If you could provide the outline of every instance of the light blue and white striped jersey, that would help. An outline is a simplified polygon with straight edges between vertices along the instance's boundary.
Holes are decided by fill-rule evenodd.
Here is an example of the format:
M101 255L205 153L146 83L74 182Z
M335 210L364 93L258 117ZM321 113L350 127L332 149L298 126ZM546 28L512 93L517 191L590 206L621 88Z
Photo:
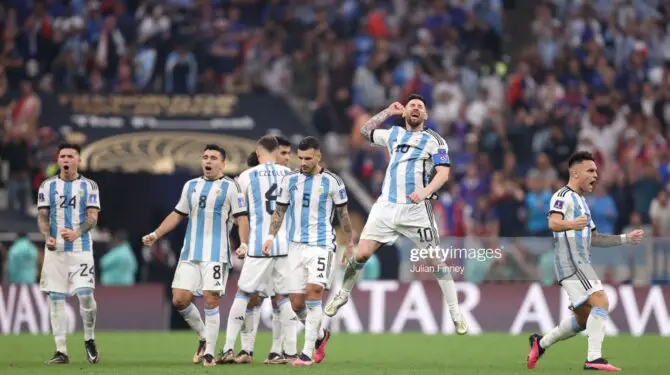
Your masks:
M186 233L181 253L180 260L211 262L221 262L231 264L231 252L229 236L234 218L247 213L247 206L245 198L237 184L230 177L225 177L215 180L206 180L202 176L188 181L184 186L180 199L175 208L175 212L189 217Z
M549 215L553 213L561 214L565 220L573 220L583 215L587 216L588 225L580 231L574 230L570 230L562 232L553 232L555 257L554 261L555 271L559 281L576 273L579 269L583 277L585 271L588 280L597 277L592 272L590 256L591 240L592 231L597 230L588 206L584 197L577 193L567 186L566 186L554 193L551 199Z
M345 186L341 179L333 173L322 168L320 172L313 176L308 176L298 172L293 172L282 179L280 186L280 190L277 204L288 205L286 216L288 217L288 232L292 242L334 250L336 246L334 229L332 225L332 220L335 212L334 207L346 204L348 200Z
M386 147L390 154L390 161L386 171L381 194L377 200L401 204L414 204L407 196L419 188L427 186L432 178L433 170L435 166L450 166L447 143L441 136L429 128L419 132L411 132L402 127L395 126L390 129L376 129L372 131L370 140L373 144ZM436 199L438 195L434 194L429 199Z
M65 241L60 234L60 230L64 228L77 229L86 219L87 208L95 208L100 210L100 193L97 185L94 181L80 175L77 179L70 181L63 180L57 176L52 177L44 181L38 190L38 208L49 208L49 214L50 236L56 239L56 251L75 252L92 252L92 241L90 232L84 233L73 242Z
M250 224L247 256L254 257L263 257L262 247L270 228L271 219L276 207L276 202L279 191L279 184L283 177L292 172L290 168L274 163L264 163L246 170L238 176L237 181L243 194L245 194L248 203ZM274 239L274 244L270 252L271 257L288 255L288 248L289 240L285 217L283 223Z

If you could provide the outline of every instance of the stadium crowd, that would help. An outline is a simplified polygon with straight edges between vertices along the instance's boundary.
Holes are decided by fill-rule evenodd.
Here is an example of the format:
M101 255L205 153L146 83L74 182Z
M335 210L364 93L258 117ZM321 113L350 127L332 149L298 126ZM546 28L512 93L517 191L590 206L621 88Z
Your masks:
M653 1L595 1L538 1L530 29L536 43L524 49L510 72L503 53L503 5L501 0L397 1L174 0L166 1L115 0L27 1L13 0L0 4L1 55L0 60L0 119L4 120L1 155L10 165L7 183L10 196L31 196L49 171L56 134L39 126L40 104L36 91L113 92L219 93L245 89L262 89L278 95L290 95L308 102L315 127L322 133L351 134L352 170L375 197L380 191L388 155L382 150L370 147L357 131L366 119L390 103L416 91L426 98L430 115L428 126L442 134L449 143L453 177L435 203L444 239L464 237L505 238L551 236L545 217L552 192L567 182L567 158L576 149L591 150L598 160L600 183L596 193L587 199L600 232L618 233L631 226L647 226L655 238L670 233L670 208L667 191L670 180L670 158L667 147L670 128L670 7ZM513 241L518 251L504 266L525 269L527 264L549 264L546 258ZM665 277L669 276L668 244L657 240L654 249L666 255ZM25 212L26 203L18 200L17 212Z

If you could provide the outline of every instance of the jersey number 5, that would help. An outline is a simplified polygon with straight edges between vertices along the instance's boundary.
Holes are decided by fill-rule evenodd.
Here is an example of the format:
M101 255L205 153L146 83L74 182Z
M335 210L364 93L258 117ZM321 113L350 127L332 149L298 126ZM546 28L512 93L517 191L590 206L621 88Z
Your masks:
M265 202L265 207L266 211L269 215L273 215L274 211L273 204L275 200L276 202L277 196L275 192L277 188L277 184L273 183L265 194L266 204Z

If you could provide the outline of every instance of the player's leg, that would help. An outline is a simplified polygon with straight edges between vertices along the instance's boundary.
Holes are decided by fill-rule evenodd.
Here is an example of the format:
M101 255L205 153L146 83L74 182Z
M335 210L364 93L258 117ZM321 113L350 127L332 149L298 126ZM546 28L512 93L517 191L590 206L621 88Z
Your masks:
M586 318L582 317L588 317L590 307L585 304L573 309L573 315L563 320L551 330L543 336L538 334L532 334L529 339L530 349L527 359L527 368L534 369L538 361L549 347L556 343L573 337L584 330L586 323Z
M78 253L68 254L70 263L71 283L70 289L76 293L79 303L79 309L84 331L85 349L87 359L89 363L96 363L100 360L94 333L97 314L97 304L94 297L95 279L94 262L92 253L88 252Z
M587 360L584 365L584 369L604 371L620 371L620 369L608 363L602 354L602 345L605 335L605 327L607 319L609 315L609 302L606 294L600 281L592 279L587 281L590 285L589 294L587 303L590 307L590 311L586 320L586 330L588 337L588 347Z
M326 306L324 311L326 315L331 317L335 315L339 309L346 304L351 293L358 280L367 260L385 243L393 243L398 239L398 234L393 226L393 218L395 214L396 205L384 202L378 202L373 205L367 221L362 231L356 253L347 262L344 272L341 288Z
M262 280L266 271L267 265L266 259L250 257L246 259L242 268L238 282L238 291L229 312L226 335L226 340L223 350L220 355L218 362L222 364L234 363L236 358L234 351L238 335L244 327L253 325L253 319L252 312L247 308ZM252 353L247 353L250 358ZM240 352L237 357L244 353Z
M330 267L334 253L325 249L316 247L303 249L303 263L307 272L307 283L305 291L305 304L307 311L305 325L305 340L303 349L297 360L292 364L295 366L309 366L316 362L319 363L325 358L325 351L327 343L330 337L330 332L322 327L323 317L323 311L322 304L324 288L329 286L330 274Z
M281 338L282 346L281 354L285 363L292 363L297 357L297 317L293 309L289 299L291 270L289 257L282 257L277 259L275 265L272 278L275 293L274 302L276 304L279 314L280 326L280 330L279 334Z
M398 231L413 242L417 248L436 249L440 249L440 238L436 220L430 201L424 201L424 203L413 205L405 205L401 206L399 215L402 219L403 225L398 225ZM433 274L442 292L444 300L456 329L457 334L462 335L467 333L468 327L461 314L458 299L458 295L455 283L448 267L440 257L430 257L428 260L431 267L434 271Z
M69 359L66 342L67 322L67 317L65 313L65 305L66 299L69 293L68 266L64 261L66 254L61 252L50 251L46 250L41 274L40 289L49 295L50 321L53 335L55 340L56 352L47 363L52 364L65 364L69 363Z
M204 355L206 343L205 330L205 326L198 308L193 303L193 293L201 283L200 280L200 270L198 265L194 263L186 261L180 261L177 266L172 285L172 304L190 327L198 334L199 340L197 348L192 360L194 364L201 363Z
M205 353L203 357L203 364L206 366L215 366L216 363L214 355L218 337L220 330L220 297L225 293L225 289L228 277L228 264L217 262L200 263L200 267L202 278L202 288L204 297L205 311L205 336L206 340Z
M253 353L257 333L261 318L261 308L265 298L258 290L256 293L250 295L250 299L247 308L244 323L242 327L241 334L242 349L235 358L235 362L239 364L248 363L252 363L253 359Z

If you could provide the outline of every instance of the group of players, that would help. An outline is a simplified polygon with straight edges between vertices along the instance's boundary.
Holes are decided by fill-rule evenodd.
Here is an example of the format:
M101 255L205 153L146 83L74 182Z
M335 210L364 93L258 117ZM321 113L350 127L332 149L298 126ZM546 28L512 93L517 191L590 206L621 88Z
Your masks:
M176 207L153 232L143 237L143 244L150 245L172 230L187 216L188 222L183 247L172 285L174 306L200 338L193 362L209 366L231 363L251 363L262 301L270 296L273 308L272 329L272 347L265 363L307 366L323 361L330 333L322 324L324 314L332 317L346 303L367 259L385 244L392 244L402 235L413 241L417 247L430 248L440 246L439 232L430 202L449 178L450 166L447 144L441 136L424 126L428 114L423 98L412 94L404 105L397 101L367 121L360 131L373 144L386 148L390 155L381 195L373 206L361 235L355 255L345 186L338 176L322 167L319 142L313 137L304 138L296 149L301 168L291 171L287 166L291 153L290 143L281 137L265 136L258 140L256 150L249 158L249 168L234 180L224 175L226 151L217 145L207 145L202 156L202 176L186 182ZM93 293L95 282L90 231L96 224L100 205L100 196L96 183L78 174L79 146L66 144L58 147L59 174L45 181L38 192L39 227L46 240L47 251L42 272L41 289L49 294L51 323L57 350L48 363L68 363L65 330L64 302L68 295L77 294L84 328L86 356L89 362L98 363L99 355L94 336L96 305ZM608 371L620 370L603 359L601 352L608 302L601 283L590 265L590 246L610 246L639 242L644 234L640 231L619 235L608 235L597 232L583 195L591 192L597 179L597 168L590 153L578 152L569 160L570 180L566 186L553 195L548 219L555 238L555 268L558 279L570 298L574 315L543 336L535 334L530 337L529 368L533 368L549 346L587 330L589 347L584 369ZM233 258L229 235L234 222L238 226L240 244L234 255L245 259L238 283L237 293L229 312L225 345L217 358L215 352L220 326L220 297L224 293ZM323 309L324 292L330 288L336 243L332 221L335 211L339 217L347 246L341 261L345 268L341 288ZM437 272L435 276L458 334L466 334L469 328L460 313L455 283L449 273ZM301 353L296 350L297 320L305 324L305 342ZM392 116L402 116L405 125L386 129L379 126ZM192 298L200 295L204 298L204 322ZM238 333L242 339L242 351L234 353Z

